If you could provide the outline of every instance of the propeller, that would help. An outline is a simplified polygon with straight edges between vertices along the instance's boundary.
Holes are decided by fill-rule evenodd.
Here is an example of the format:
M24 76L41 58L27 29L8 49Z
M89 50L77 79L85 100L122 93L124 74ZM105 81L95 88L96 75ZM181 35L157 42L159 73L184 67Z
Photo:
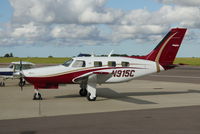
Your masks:
M20 68L19 74L20 72L20 84L19 84L21 88L21 91L23 91L23 80L22 67L22 60L20 60L20 66L19 70Z

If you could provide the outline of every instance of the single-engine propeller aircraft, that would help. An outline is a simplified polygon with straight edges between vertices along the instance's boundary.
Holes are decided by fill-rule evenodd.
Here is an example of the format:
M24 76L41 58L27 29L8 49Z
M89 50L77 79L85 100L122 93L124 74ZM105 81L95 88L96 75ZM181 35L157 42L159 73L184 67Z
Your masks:
M21 66L22 66L22 69L29 69L33 67L34 65L33 63L29 62L24 62L24 61L21 63L22 65L20 65L20 62L11 62L11 64L6 68L0 68L0 78L1 78L4 80L0 82L0 86L5 86L5 80L10 79L15 79L19 78L17 74L17 72L18 74ZM24 86L25 84L25 80L22 81L24 82L19 82L19 86Z
M111 57L110 55L107 57L93 57L95 56L87 57L77 57L65 62L64 64L55 66L24 70L22 70L20 75L27 81L32 84L33 84L35 89L34 100L42 100L41 94L37 91L40 89L57 89L60 84L80 84L80 93L79 91L80 96L86 96L89 101L96 101L96 85L106 83L116 83L129 81L135 78L153 73L158 72L176 67L173 62L179 49L184 36L187 29L185 28L173 28L169 32L155 48L148 55L139 57Z

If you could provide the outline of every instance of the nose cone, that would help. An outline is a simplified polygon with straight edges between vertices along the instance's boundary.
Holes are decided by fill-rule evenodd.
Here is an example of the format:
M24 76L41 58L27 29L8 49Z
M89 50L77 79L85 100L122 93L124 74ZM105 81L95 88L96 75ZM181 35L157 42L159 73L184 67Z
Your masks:
M39 69L29 69L27 70L23 70L22 73L24 77L37 77L41 75L41 73L39 73L44 71L39 71L42 69L37 70Z
M13 76L19 78L20 76L20 72L18 71L19 72L15 72L14 71Z

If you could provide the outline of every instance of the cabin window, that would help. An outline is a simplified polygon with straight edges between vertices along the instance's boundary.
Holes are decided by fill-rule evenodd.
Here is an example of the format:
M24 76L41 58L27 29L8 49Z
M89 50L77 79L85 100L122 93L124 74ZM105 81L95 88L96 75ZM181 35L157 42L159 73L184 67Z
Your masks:
M116 62L114 61L108 61L108 66L111 67L116 67Z
M20 70L20 67L21 65L17 63L13 63L15 64L11 64L10 63L9 68L16 70ZM22 70L29 69L33 68L32 67L32 64L22 64Z
M67 67L70 66L73 61L73 59L71 59L65 62L64 63L63 65Z
M94 61L94 67L102 67L102 62L98 61Z
M20 70L20 65L14 65L14 69L16 70ZM23 69L23 64L22 67Z
M29 69L31 68L31 65L22 64L22 70ZM20 64L15 64L14 67L15 70L20 70Z
M130 63L128 62L123 62L121 63L122 67L129 67L130 65Z
M77 60L73 63L72 67L85 67L86 63L85 65L85 61L81 60Z

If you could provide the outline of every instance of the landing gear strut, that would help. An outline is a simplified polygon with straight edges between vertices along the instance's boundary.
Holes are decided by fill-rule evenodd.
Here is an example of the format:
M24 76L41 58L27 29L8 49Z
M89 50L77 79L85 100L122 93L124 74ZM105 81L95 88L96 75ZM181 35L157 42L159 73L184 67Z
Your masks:
M87 99L90 101L95 101L96 99L96 87L97 83L95 82L97 82L97 78L96 75L91 75L90 77L89 75L87 87L88 94L87 95Z
M18 83L19 87L23 87L26 83L26 81L23 81Z
M79 92L80 96L87 96L87 99L90 101L95 101L96 99L96 91L97 79L97 75L95 74L90 76L89 76L87 80L83 81L82 82L80 85L81 90Z
M42 96L41 95L38 91L39 90L35 89L35 93L33 97L33 100L42 100Z
M0 82L0 87L4 87L5 86L5 82Z

